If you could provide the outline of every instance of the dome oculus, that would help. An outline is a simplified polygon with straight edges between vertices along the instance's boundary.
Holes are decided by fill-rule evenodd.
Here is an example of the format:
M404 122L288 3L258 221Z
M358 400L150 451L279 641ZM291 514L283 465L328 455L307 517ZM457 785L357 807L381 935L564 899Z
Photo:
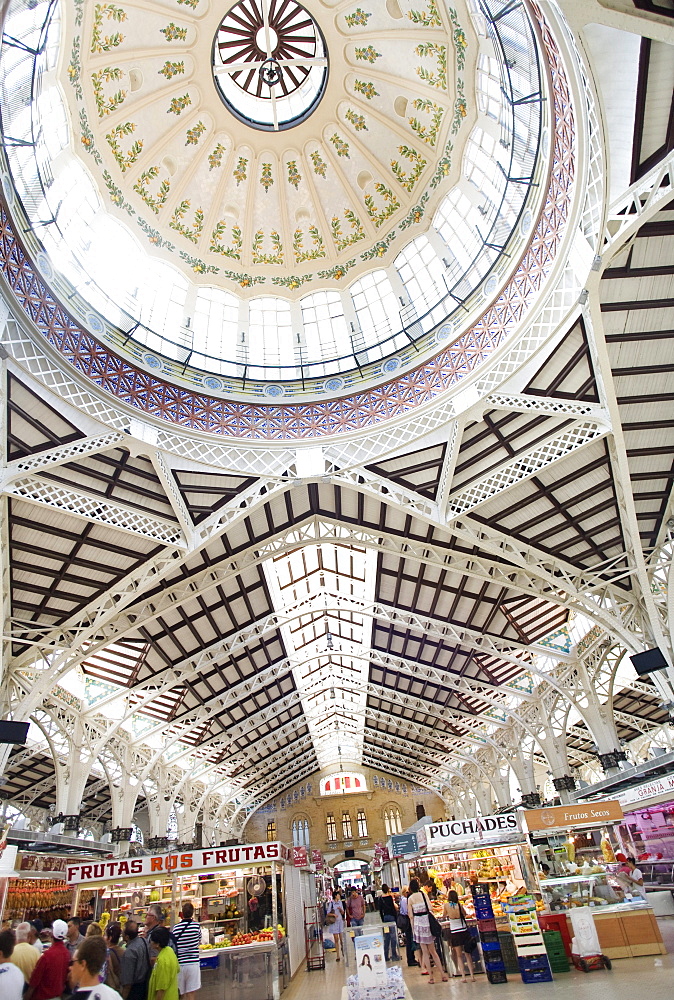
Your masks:
M216 33L213 49L213 70L216 87L225 105L235 117L254 128L267 131L277 131L290 128L305 120L319 104L325 90L328 74L327 50L322 33L311 15L296 0L239 0L225 15Z

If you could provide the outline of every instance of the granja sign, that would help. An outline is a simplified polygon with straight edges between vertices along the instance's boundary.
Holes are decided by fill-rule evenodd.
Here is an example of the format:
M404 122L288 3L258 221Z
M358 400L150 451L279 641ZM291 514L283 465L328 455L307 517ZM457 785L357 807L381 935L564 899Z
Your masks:
M127 878L134 879L169 872L180 874L270 862L286 862L290 860L290 850L279 841L260 844L248 844L178 853L178 852L144 857L90 862L69 866L66 872L66 882L71 885L89 882L118 881Z

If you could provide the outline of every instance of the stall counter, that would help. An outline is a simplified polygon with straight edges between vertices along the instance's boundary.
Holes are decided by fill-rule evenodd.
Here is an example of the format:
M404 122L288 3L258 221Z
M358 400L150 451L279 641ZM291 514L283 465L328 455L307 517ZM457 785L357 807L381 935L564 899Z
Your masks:
M199 993L199 1000L259 1000L274 1000L274 959L277 953L275 943L272 941L255 943L243 946L229 946L225 948L203 950L201 954L201 987Z
M603 954L612 959L626 958L666 954L666 950L653 909L646 903L623 903L593 908L593 917ZM549 929L557 929L561 920L566 920L568 940L574 936L568 912L557 912L551 915L539 914L539 921L544 928L549 921Z

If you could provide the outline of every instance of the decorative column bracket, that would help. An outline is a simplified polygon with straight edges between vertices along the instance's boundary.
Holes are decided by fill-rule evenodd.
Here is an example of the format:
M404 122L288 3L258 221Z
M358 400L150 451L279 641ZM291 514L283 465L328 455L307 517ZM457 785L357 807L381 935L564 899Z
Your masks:
M576 789L576 779L570 775L564 775L559 777L553 778L553 785L556 791L560 792L563 791L572 791Z
M619 768L621 761L625 761L629 758L624 750L617 749L607 753L598 754L599 762L604 772L607 773L609 768Z
M541 807L542 801L540 793L536 792L524 794L521 797L521 801L523 806L528 809L532 809ZM559 778L554 780L560 780Z

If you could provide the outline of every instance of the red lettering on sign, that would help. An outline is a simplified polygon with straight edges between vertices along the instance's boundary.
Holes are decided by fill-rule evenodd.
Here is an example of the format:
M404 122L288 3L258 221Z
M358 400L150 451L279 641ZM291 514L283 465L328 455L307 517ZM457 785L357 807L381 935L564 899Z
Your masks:
M180 860L180 868L191 868L193 863L193 855L190 853L181 855Z
M160 873L163 869L162 857L152 857L151 860L151 872L160 871Z

